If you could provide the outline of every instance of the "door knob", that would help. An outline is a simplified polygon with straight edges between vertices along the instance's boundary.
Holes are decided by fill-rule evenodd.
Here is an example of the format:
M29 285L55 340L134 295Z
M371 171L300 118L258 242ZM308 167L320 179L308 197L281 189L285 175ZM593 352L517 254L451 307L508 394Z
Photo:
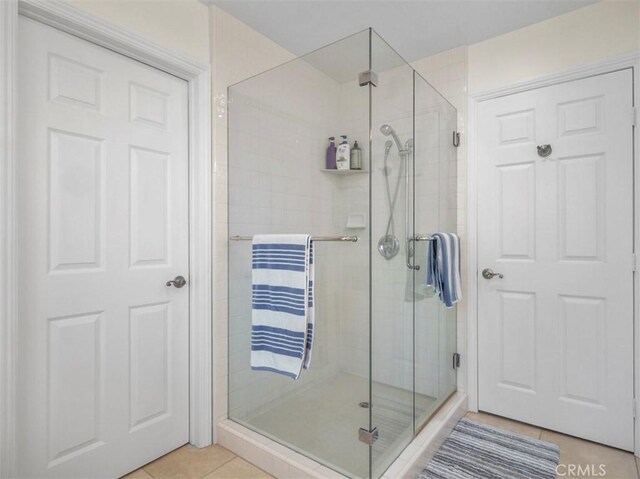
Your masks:
M181 288L185 286L187 282L185 278L182 276L176 276L174 279L166 282L166 286L169 287L173 285L173 286L177 288Z
M494 273L491 269L487 268L482 271L482 274L483 278L487 279L491 279L495 276L499 276L497 277L501 279L504 277L502 273Z
M552 152L552 146L549 144L545 144L537 146L537 151L539 156L543 158L545 158L549 156Z

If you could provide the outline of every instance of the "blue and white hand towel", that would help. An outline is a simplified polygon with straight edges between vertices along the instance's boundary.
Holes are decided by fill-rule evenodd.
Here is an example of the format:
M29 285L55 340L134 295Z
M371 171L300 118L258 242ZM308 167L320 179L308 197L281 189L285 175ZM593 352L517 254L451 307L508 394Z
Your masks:
M436 233L432 235L433 240L429 242L429 247L427 261L427 276L426 280L427 286L433 286L440 299L447 307L451 307L462 298L461 278L460 271L461 254L459 237L453 233Z
M312 243L309 235L258 235L253 237L252 271L252 322L251 367L255 370L271 371L297 379L303 367L308 367L310 361L313 332L313 284Z

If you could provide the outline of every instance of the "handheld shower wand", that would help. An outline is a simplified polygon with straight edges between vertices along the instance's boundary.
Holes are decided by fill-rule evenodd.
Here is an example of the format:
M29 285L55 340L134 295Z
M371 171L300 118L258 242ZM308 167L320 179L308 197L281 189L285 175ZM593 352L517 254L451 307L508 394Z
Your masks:
M387 223L385 234L381 237L378 243L378 249L380 253L385 259L389 260L396 256L400 249L400 242L395 235L394 229L394 214L404 168L405 188L405 212L406 216L405 221L405 232L407 236L406 254L408 266L410 263L410 258L413 254L411 242L409 240L409 195L409 165L405 164L409 159L410 154L413 147L413 139L409 138L405 143L403 148L402 142L393 128L389 124L384 124L380 127L380 131L383 135L392 137L394 141L389 140L385 141L384 161L382 171L384 176L388 203L389 207L389 217ZM395 187L392 193L389 177L391 173L391 169L388 165L388 157L394 142L397 146L400 163Z

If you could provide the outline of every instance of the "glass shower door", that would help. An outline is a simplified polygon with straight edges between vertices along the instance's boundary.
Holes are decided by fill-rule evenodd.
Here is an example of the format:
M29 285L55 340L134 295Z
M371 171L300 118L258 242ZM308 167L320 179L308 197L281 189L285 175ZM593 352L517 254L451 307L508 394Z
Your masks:
M457 233L457 172L456 149L453 144L453 136L457 128L457 110L425 80L415 72L415 143L414 152L415 158L414 193L415 229L417 238L427 237L437 232ZM454 365L454 355L456 351L456 308L446 308L431 288L426 286L426 264L429 241L416 241L416 263L422 267L416 273L416 283L414 300L415 314L415 333L414 337L415 359L415 411L416 431L420 430L427 421L456 389L457 374Z
M413 306L414 270L408 267L415 259L410 255L412 247L408 240L414 235L412 190L413 178L413 69L385 42L373 32L371 44L371 67L378 77L377 86L371 89L371 230L371 425L379 436L371 447L371 478L380 477L391 463L414 437L414 352L413 348L414 324Z

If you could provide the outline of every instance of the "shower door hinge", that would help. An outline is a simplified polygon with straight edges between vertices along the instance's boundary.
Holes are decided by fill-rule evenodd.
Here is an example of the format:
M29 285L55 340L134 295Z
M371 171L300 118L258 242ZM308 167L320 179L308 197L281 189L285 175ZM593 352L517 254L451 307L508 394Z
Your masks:
M364 428L359 428L359 440L364 443L372 446L374 442L378 439L379 433L377 427L374 427L371 431Z
M632 126L636 126L637 116L637 109L634 107L632 107L631 110L631 120Z
M456 369L460 367L460 354L458 353L454 353L453 356L453 362L452 360L453 369Z
M637 271L637 263L638 263L637 259L638 255L636 254L632 254L632 270L633 272Z
M370 70L359 73L359 86L363 86L370 85L377 87L378 81L378 74L371 70Z
M453 136L453 146L457 148L458 147L460 146L460 133L454 130L453 133L452 138Z
M634 397L632 405L632 412L633 418L636 418L637 416L637 401Z

